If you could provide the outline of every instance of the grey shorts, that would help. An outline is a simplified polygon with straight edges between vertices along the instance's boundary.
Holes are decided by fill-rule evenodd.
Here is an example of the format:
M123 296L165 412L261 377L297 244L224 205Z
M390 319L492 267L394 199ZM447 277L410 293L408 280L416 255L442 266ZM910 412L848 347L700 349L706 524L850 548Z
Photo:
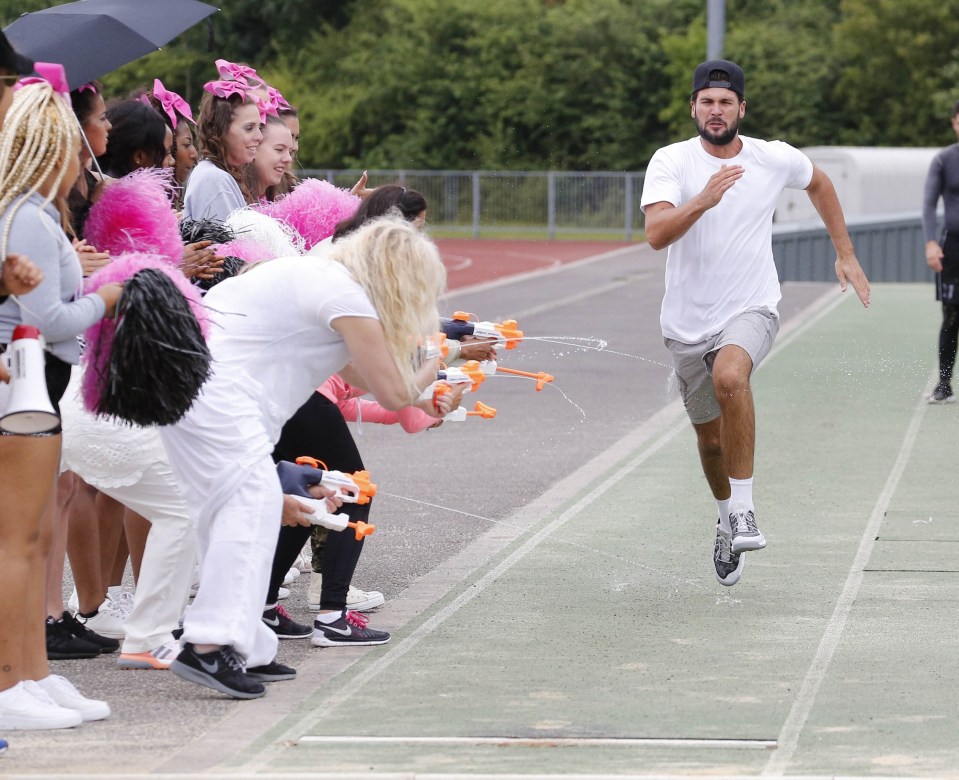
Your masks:
M688 416L693 424L706 423L720 417L720 407L715 395L711 374L712 364L719 349L728 345L735 345L741 348L751 357L753 371L769 353L779 329L779 318L766 307L746 310L732 320L721 332L697 344L687 344L668 338L663 339L671 356L679 388Z

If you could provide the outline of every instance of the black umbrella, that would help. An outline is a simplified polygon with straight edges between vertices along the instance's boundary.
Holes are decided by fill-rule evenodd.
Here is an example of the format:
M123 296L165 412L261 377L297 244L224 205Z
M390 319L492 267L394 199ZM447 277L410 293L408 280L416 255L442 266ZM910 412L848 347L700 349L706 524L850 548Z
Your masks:
M75 89L159 48L219 8L196 0L79 0L39 11L24 14L4 28L4 33L17 51L37 61L56 62L64 65L70 89Z

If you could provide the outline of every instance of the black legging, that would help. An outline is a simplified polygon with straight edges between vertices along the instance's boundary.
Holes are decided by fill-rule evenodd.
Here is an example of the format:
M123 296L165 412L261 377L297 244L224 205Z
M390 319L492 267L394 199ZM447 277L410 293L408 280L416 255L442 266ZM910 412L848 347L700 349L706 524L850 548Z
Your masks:
M942 303L943 319L939 336L939 377L940 383L950 384L959 345L959 303Z
M365 468L347 424L338 407L319 392L314 394L285 425L273 454L274 461L292 461L301 456L310 456L323 461L330 469L350 473ZM328 535L323 554L323 574L320 610L345 610L347 593L364 544L348 529L342 532L331 531ZM280 530L266 603L276 604L279 589L286 574L311 535L311 527L295 526L282 526ZM346 513L352 521L368 519L371 504L344 503L338 511Z

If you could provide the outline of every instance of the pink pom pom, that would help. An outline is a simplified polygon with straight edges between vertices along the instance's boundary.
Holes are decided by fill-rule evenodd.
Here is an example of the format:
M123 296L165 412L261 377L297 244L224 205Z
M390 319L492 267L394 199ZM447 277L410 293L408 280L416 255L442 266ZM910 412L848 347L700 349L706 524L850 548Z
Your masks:
M274 258L268 246L258 241L250 239L235 239L235 240L215 246L215 255L219 258L236 257L248 263L253 263Z
M100 200L91 207L85 226L85 239L99 251L117 255L126 252L142 252L158 255L178 267L182 260L183 246L175 213L172 208L172 169L146 168L131 173L105 187Z
M87 278L84 287L84 292L88 294L109 283L122 283L131 278L139 271L148 268L158 269L169 277L187 300L204 337L208 338L210 327L210 318L201 298L200 291L189 282L179 269L172 267L167 259L159 255L143 253L128 252L112 259L110 263ZM82 395L85 408L92 413L96 412L99 397L98 378L105 375L113 339L118 323L114 318L103 318L85 331L87 346L82 359L85 368L82 386Z
M314 179L305 179L289 194L277 201L255 206L257 210L290 226L304 239L306 249L308 250L333 234L335 228L338 223L354 215L361 201L358 197L325 181Z

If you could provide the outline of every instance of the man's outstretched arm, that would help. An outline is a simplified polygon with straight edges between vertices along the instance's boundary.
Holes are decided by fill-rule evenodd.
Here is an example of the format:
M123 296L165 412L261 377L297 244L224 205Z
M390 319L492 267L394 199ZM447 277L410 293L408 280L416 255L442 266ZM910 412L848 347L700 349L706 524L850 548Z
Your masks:
M848 232L840 203L834 187L828 176L819 168L814 166L813 176L806 190L811 202L823 221L837 254L835 266L837 275L842 291L846 291L847 283L851 284L864 306L868 307L870 300L870 288L869 283L856 257L854 248Z

